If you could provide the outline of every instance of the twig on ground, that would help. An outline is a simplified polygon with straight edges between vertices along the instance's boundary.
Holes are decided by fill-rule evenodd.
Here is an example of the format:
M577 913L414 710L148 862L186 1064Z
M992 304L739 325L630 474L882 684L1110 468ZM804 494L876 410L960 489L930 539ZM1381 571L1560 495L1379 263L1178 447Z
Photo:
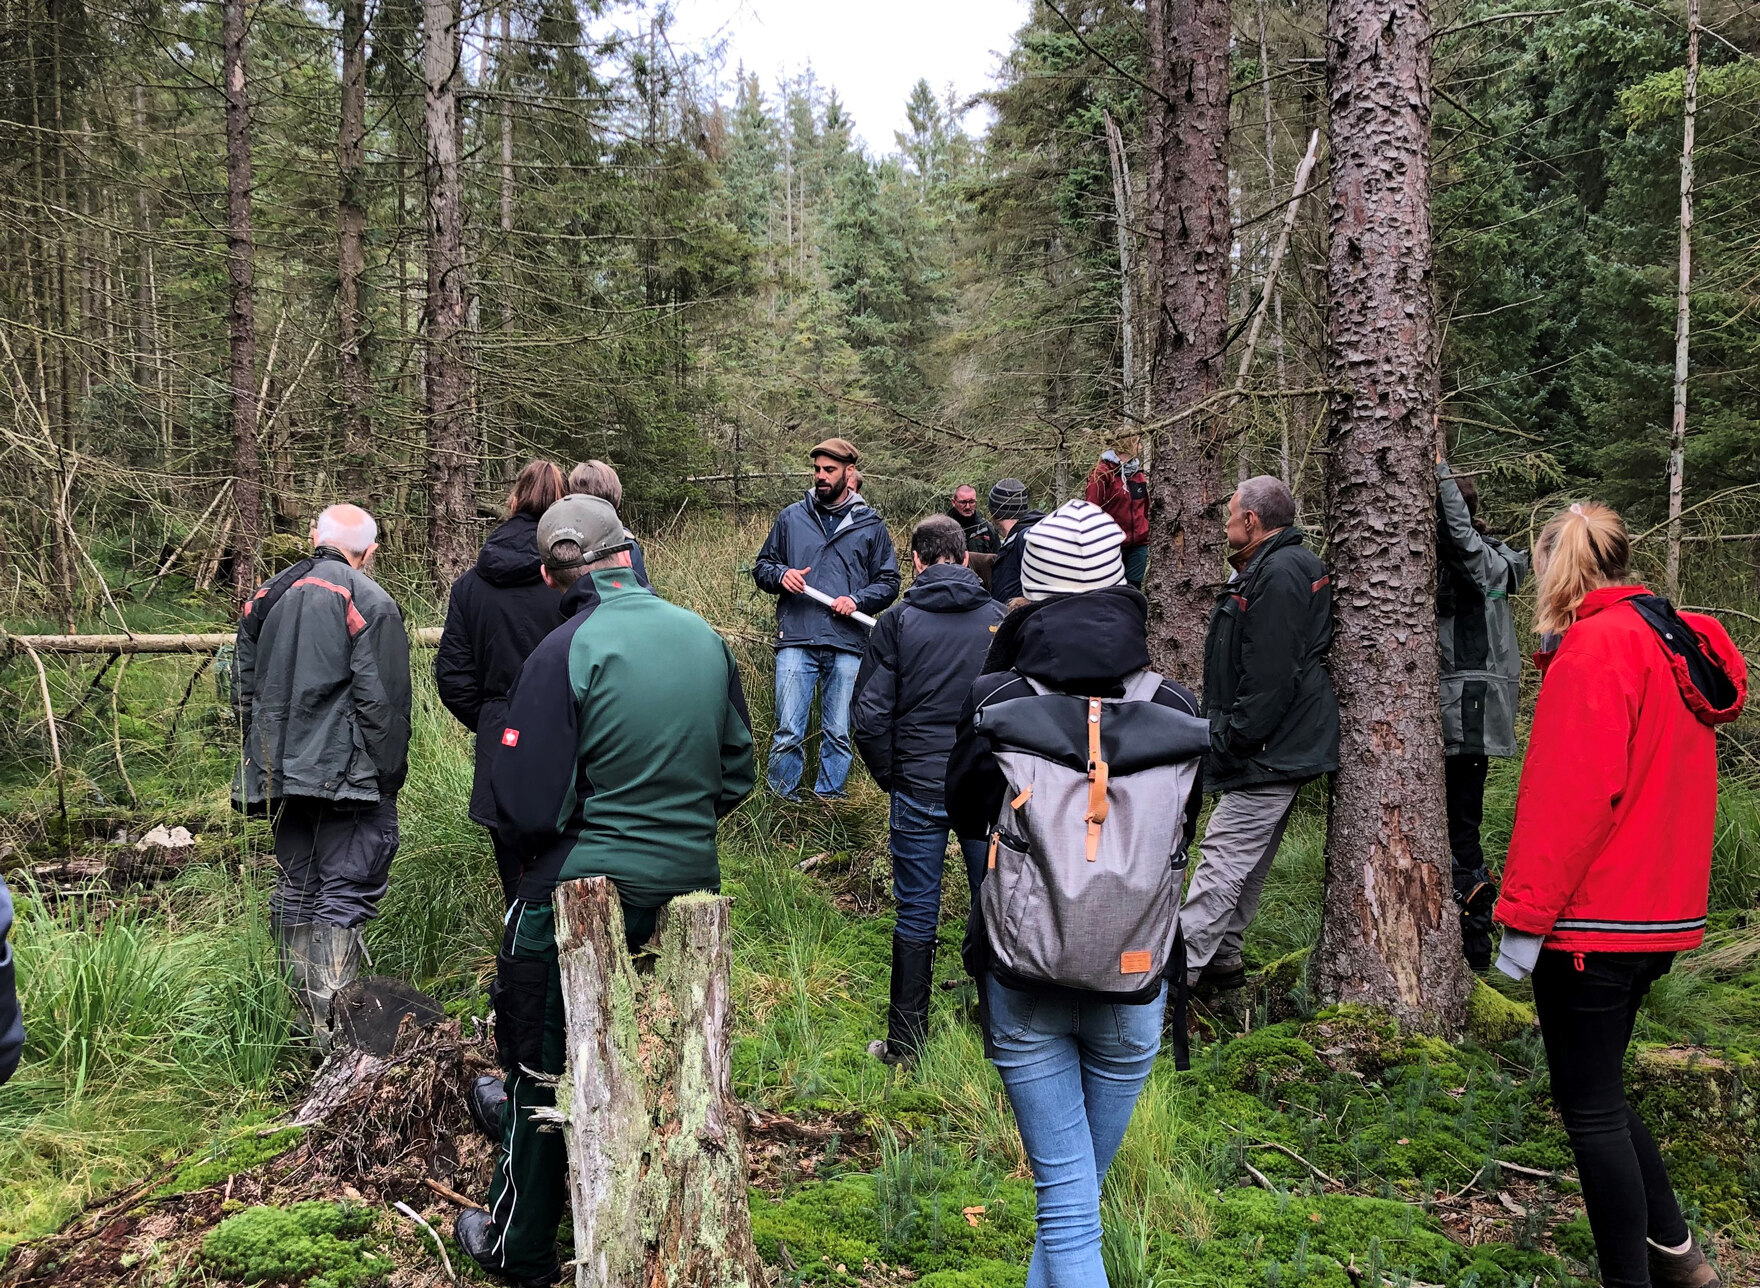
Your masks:
M1274 1187L1268 1178L1261 1172L1250 1164L1243 1161L1243 1166L1255 1183L1260 1187L1268 1191L1273 1191Z
M488 1211L485 1206L470 1199L433 1178L423 1178L424 1185L438 1195L463 1208L480 1211Z
M116 680L110 692L110 701L112 720L112 742L116 764L128 797L129 805L133 806L139 801L124 764L120 731L119 708L119 694L124 675L131 657L124 657L118 670Z
M1567 1174L1528 1167L1503 1160L1493 1160L1499 1168L1516 1173L1523 1176L1549 1180L1565 1180L1575 1183L1576 1178Z
M1318 1179L1327 1184L1342 1186L1343 1183L1330 1176L1308 1160L1286 1146L1273 1142L1250 1144L1247 1148L1276 1150L1306 1167Z
M58 807L66 841L71 850L72 841L66 802L66 773L60 750L58 731L45 669L38 653L29 643L19 640L32 660L36 670L46 718L53 762L57 778Z
M420 1226L433 1239L443 1267L449 1280L456 1284L459 1280L452 1267L442 1239L434 1227L404 1202L400 1200L393 1205L396 1210Z

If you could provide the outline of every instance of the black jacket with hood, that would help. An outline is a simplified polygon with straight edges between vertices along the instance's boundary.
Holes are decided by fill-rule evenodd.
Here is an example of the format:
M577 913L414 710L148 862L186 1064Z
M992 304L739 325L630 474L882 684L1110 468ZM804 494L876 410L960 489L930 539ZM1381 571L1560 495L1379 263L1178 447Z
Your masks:
M1024 540L1029 529L1046 516L1040 511L1031 511L1020 519L1002 540L991 574L990 593L993 599L1005 606L1021 595L1021 573L1024 551Z
M1204 713L1210 724L1212 750L1205 763L1206 789L1219 791L1308 781L1338 767L1339 713L1326 658L1332 638L1332 596L1328 571L1319 558L1303 544L1303 532L1292 526L1267 537L1237 574L1221 588L1210 620L1205 649Z
M853 735L859 754L882 790L900 792L914 800L938 805L942 800L948 755L953 745L955 727L1004 614L969 567L940 562L923 570L899 603L879 617L857 676L853 706Z
M504 521L488 536L475 565L454 583L434 666L438 692L446 708L462 723L477 734L475 769L468 816L475 822L493 829L498 821L489 782L489 761L504 728L508 694L527 657L549 633L562 624L561 592L543 583L536 542L537 518L521 512Z
M13 919L13 909L9 892L4 882L0 879L0 1085L9 1079L19 1063L25 1036L17 995L13 951L8 939Z

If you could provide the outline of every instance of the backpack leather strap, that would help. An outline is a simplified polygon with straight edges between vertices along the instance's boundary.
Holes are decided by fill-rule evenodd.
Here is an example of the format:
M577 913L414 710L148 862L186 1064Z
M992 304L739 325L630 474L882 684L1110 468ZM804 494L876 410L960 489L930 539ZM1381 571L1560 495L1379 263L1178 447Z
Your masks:
M1103 757L1101 739L1101 699L1090 696L1088 714L1088 741L1089 745L1088 774L1090 785L1088 799L1086 846L1087 862L1096 862L1101 830L1108 813L1107 790L1110 770Z

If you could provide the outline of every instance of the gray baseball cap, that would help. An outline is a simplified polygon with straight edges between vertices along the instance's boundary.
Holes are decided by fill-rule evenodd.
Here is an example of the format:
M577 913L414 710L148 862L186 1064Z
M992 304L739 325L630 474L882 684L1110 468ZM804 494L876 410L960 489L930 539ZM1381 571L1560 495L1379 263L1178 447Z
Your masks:
M634 543L627 533L615 509L604 499L582 494L571 494L552 504L539 519L537 534L538 549L543 562L554 571L593 563L633 547ZM552 547L563 540L580 546L580 555L575 558L559 560L552 556Z

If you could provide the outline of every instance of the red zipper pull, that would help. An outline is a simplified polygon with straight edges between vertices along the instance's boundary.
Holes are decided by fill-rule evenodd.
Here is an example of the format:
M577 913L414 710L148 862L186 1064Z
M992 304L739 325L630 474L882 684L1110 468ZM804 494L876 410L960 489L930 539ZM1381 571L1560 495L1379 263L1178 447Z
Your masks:
M1575 971L1579 972L1583 972L1585 968L1584 957L1584 952L1575 952L1573 955Z

